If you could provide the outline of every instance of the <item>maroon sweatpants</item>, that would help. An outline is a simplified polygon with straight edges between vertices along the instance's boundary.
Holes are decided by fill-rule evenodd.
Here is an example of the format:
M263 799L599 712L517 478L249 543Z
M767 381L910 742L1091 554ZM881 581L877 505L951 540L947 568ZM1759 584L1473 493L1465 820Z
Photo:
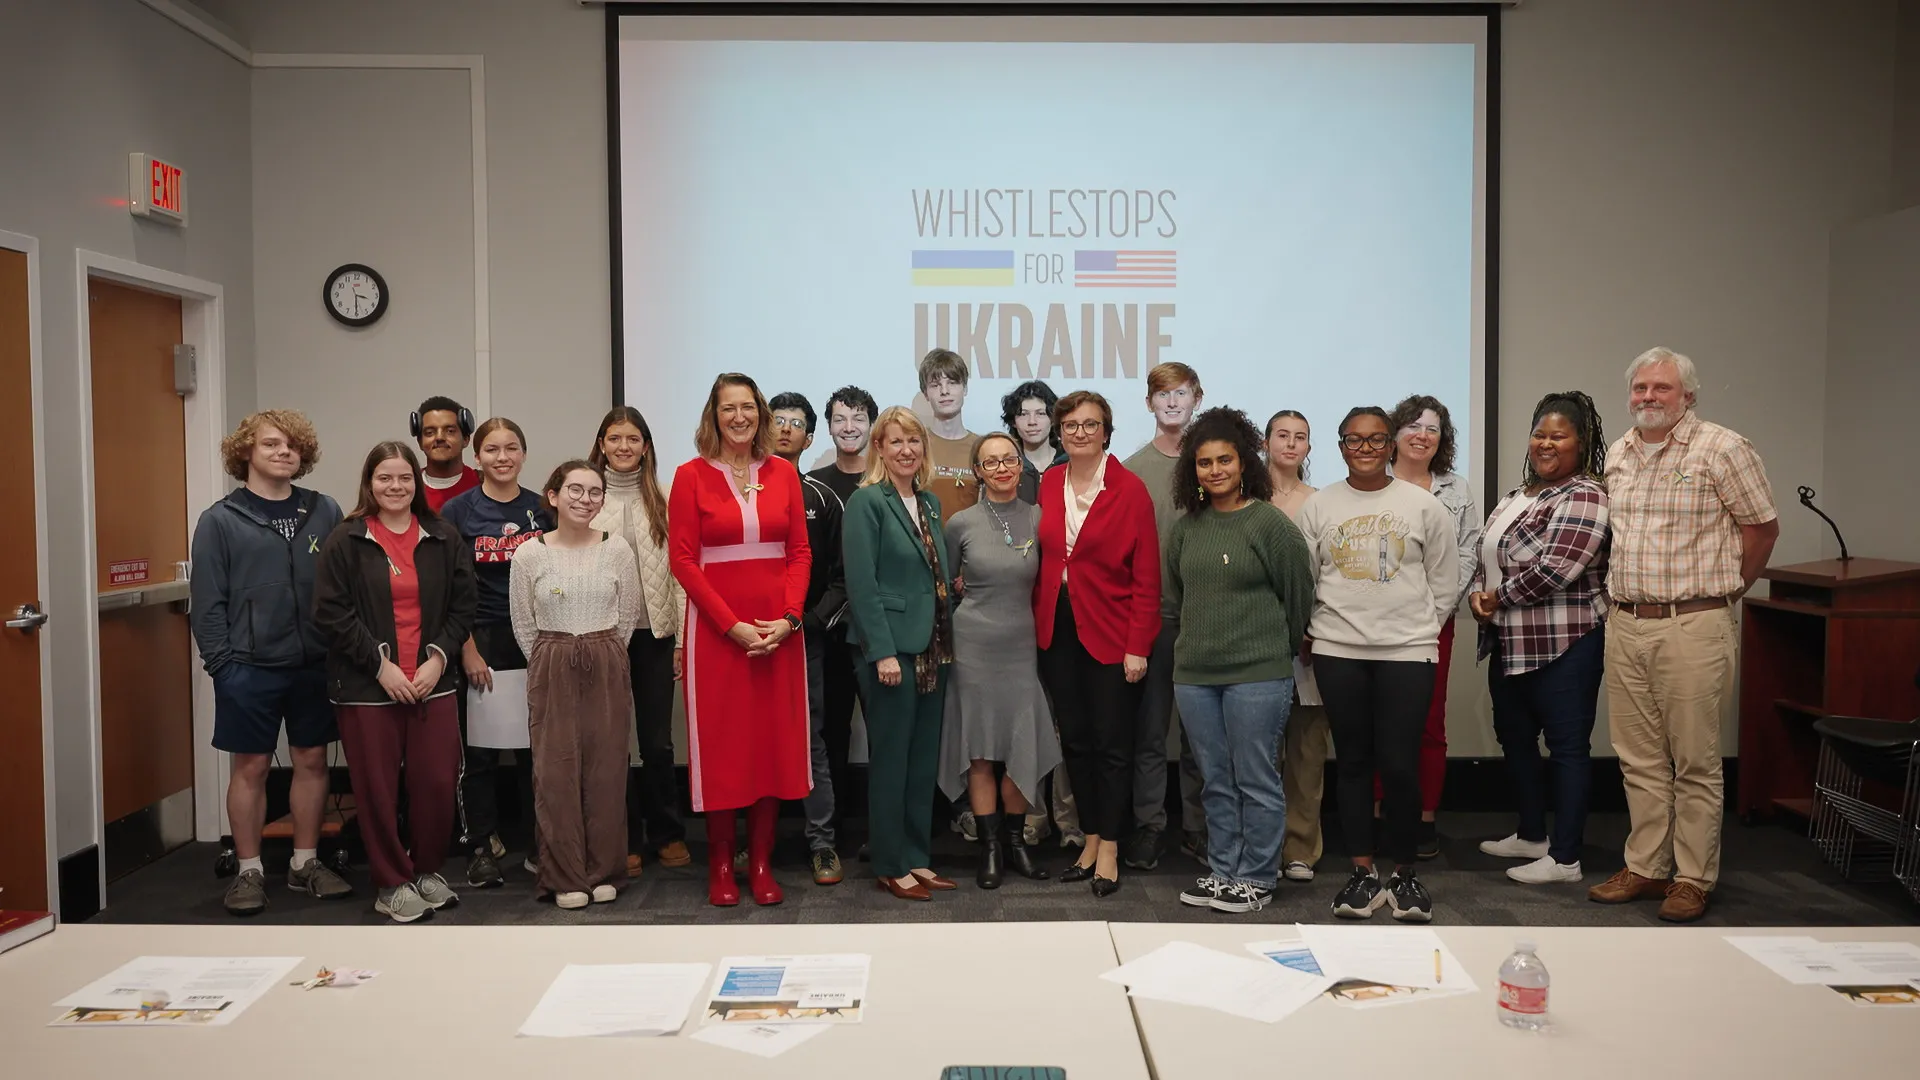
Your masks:
M1423 730L1418 765L1422 812L1436 812L1440 804L1447 768L1446 714L1447 706L1448 677L1455 634L1455 624L1450 618L1442 628L1438 641L1439 656L1433 692ZM1374 779L1375 803L1384 798L1384 787L1377 772Z
M418 704L336 705L338 726L349 767L359 825L375 887L388 889L441 869L454 827L456 794L463 752L455 697L449 693ZM408 842L402 842L397 821L398 789L404 767L408 794Z

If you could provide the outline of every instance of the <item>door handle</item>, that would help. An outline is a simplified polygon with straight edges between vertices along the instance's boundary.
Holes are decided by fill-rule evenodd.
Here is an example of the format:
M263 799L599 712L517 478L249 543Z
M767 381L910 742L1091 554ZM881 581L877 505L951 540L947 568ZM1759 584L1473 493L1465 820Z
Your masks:
M15 613L15 617L6 620L5 624L7 628L20 630L24 633L33 633L48 621L50 616L46 613L39 611L34 604L28 603L20 606Z

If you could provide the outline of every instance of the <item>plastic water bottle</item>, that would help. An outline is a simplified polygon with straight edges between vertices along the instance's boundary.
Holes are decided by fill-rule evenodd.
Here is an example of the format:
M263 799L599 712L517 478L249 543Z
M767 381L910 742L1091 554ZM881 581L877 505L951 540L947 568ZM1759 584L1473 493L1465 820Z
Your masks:
M1545 965L1537 956L1535 943L1529 941L1518 941L1514 951L1502 965L1499 972L1497 1000L1499 1018L1508 1026L1537 1031L1548 1027L1548 997L1550 977Z

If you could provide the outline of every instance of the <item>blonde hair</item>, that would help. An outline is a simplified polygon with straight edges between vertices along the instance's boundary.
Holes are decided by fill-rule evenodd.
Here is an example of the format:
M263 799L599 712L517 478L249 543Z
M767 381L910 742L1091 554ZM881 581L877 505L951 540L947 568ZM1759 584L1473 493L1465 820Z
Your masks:
M909 407L894 406L883 410L870 428L869 458L866 470L861 478L860 487L890 482L890 476L882 448L888 426L899 426L905 435L918 435L923 444L920 462L915 475L915 490L928 490L934 481L934 467L930 457L929 434L923 422Z
M225 471L235 480L245 484L248 478L252 454L261 428L270 426L281 431L300 458L300 465L291 479L297 480L309 474L320 459L320 449L316 430L304 413L297 410L266 410L249 415L220 444Z
M753 378L741 373L724 373L717 377L710 391L695 437L696 450L700 457L710 460L718 460L725 441L720 431L717 416L720 393L724 387L737 386L749 389L757 412L757 428L753 442L752 455L755 460L763 460L770 454L772 445L771 413L766 400Z

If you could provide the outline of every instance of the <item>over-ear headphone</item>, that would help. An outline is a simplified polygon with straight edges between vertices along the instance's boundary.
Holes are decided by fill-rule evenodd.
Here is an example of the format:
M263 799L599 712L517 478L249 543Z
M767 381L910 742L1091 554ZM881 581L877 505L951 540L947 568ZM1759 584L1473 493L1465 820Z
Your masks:
M463 406L456 409L456 421L462 432L464 437L471 437L477 425L472 413ZM420 412L414 411L409 414L409 427L410 433L416 440L421 436L422 426L422 416Z

